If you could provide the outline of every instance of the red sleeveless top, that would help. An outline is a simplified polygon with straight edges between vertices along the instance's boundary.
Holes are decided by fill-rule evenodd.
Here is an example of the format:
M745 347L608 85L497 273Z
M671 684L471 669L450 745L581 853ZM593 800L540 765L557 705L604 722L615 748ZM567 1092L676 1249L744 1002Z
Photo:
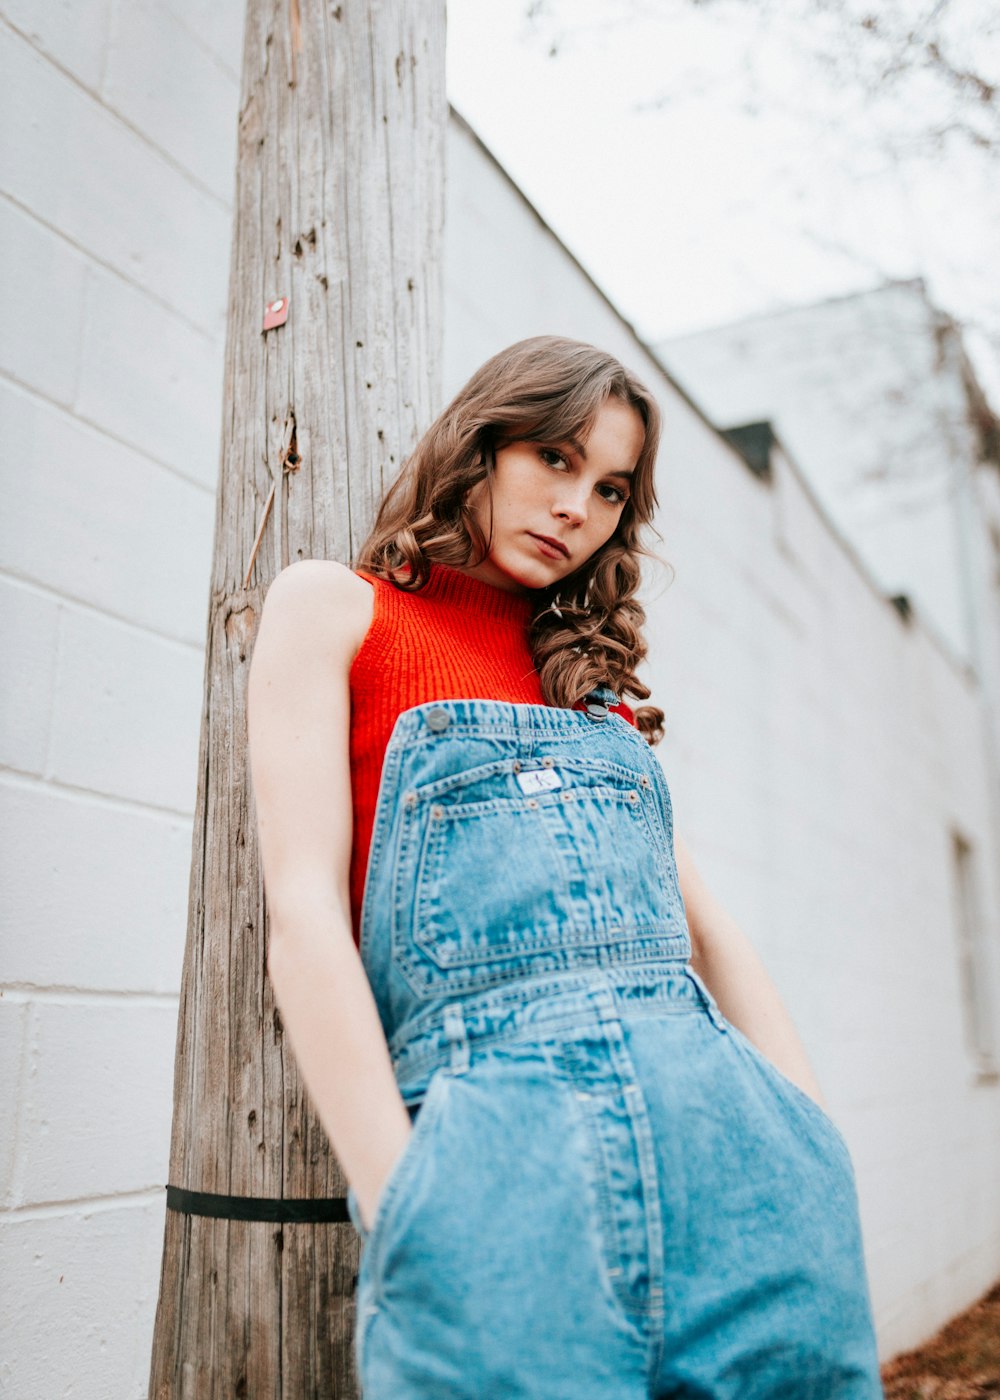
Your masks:
M356 572L375 588L372 622L349 669L351 703L350 754L353 812L353 843L350 874L350 899L355 942L360 940L360 913L384 753L397 716L403 710L432 700L481 698L528 704L546 704L528 644L528 630L535 604L529 595L513 593L436 561L431 563L429 581L417 592L408 592L362 569ZM625 703L611 708L632 724L635 716Z

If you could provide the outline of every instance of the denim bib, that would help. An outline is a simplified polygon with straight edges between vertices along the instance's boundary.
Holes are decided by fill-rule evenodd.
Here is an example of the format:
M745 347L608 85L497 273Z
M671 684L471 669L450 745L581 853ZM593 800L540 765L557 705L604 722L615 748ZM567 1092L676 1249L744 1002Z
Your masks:
M607 686L588 692L586 710L475 699L428 702L400 713L387 746L378 796L361 915L360 948L394 1062L413 1031L421 1031L457 997L464 1005L513 981L546 974L548 978L625 963L689 960L691 946L673 851L671 800L661 766L638 730L607 709L618 698ZM423 1086L401 1086L404 1098L419 1096Z

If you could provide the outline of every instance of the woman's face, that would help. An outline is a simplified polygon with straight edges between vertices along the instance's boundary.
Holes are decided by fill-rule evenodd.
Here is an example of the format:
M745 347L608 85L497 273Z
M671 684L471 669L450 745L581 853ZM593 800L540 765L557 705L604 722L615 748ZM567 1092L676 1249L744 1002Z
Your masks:
M484 536L492 540L488 555L481 564L464 568L465 572L509 591L546 588L579 569L614 533L629 495L630 481L645 439L644 423L637 410L617 397L608 397L598 411L589 433L580 440L516 442L496 450L491 522L489 491L484 480L469 492L468 503Z

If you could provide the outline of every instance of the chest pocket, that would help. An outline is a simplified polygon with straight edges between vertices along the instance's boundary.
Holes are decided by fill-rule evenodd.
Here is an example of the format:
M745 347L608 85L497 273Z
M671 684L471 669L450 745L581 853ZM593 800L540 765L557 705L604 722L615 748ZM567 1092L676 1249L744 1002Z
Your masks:
M649 774L608 760L565 755L520 762L507 758L466 770L401 794L400 833L395 870L393 959L415 989L479 990L520 975L633 959L684 955L688 933L672 860Z

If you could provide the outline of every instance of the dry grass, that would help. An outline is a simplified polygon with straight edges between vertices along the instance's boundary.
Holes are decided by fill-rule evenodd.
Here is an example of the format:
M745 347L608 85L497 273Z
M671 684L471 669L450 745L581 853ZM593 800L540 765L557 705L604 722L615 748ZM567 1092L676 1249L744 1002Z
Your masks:
M886 1400L982 1400L988 1397L1000 1397L1000 1283L998 1283L968 1310L952 1320L937 1334L918 1349L897 1355L881 1369Z

